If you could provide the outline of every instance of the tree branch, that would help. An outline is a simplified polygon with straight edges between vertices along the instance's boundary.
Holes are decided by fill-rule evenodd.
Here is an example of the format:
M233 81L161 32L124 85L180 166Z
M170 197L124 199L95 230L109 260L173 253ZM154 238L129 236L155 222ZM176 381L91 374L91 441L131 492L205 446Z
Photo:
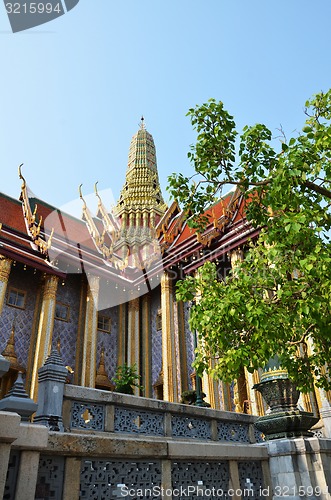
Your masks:
M321 186L317 185L310 181L306 181L302 184L306 187L319 194L328 198L329 199L331 199L331 191Z

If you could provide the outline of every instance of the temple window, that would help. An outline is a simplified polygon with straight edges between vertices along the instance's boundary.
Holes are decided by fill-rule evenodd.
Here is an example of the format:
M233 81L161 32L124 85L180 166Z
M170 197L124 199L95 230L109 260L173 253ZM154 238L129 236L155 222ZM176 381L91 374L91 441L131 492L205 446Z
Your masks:
M103 316L99 314L98 317L98 324L97 329L100 331L107 332L105 333L110 333L111 329L111 320L109 317Z
M56 302L55 313L55 319L63 321L69 321L69 306L60 302Z
M15 288L10 287L9 289L7 303L9 306L16 307L22 309L26 308L25 307L26 297L26 292Z

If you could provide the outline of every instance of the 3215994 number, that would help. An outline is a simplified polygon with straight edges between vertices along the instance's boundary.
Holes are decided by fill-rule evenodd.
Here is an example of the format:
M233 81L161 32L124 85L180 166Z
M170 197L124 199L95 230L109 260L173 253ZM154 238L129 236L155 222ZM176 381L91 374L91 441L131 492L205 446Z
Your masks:
M62 14L62 5L59 3L53 4L49 2L42 2L20 3L16 3L18 2L12 3L9 2L5 4L5 6L8 14L49 14L53 13Z

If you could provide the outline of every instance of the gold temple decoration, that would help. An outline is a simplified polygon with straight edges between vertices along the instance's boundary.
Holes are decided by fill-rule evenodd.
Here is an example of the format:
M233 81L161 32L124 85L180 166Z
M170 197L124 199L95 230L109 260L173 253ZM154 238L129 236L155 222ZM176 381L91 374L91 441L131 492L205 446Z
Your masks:
M107 211L98 192L97 187L98 182L95 183L94 190L98 200L97 215L93 217L83 197L80 185L79 193L83 203L83 217L96 246L106 260L112 263L116 269L122 270L128 267L135 267L141 269L148 267L159 253L156 248L157 242L156 226L165 213L166 207L162 195L158 176L155 147L152 135L146 130L143 117L142 117L139 131L133 137L130 145L125 183L120 195L120 199L112 211Z
M139 260L145 260L140 254L141 249L148 244L153 244L157 237L156 230L157 223L164 215L166 208L162 195L158 176L155 145L152 135L146 130L143 117L142 116L140 128L132 138L130 145L125 183L121 191L119 200L114 210L114 214L121 220L121 228L119 236L114 246L114 250L121 253L125 249L129 249L129 265L139 266Z
M37 214L37 205L36 203L32 212L29 197L28 190L27 186L26 181L22 174L22 164L18 166L19 177L22 181L20 200L22 203L23 212L27 227L28 231L33 242L38 248L42 254L47 256L49 248L51 247L52 239L54 231L54 227L52 230L48 240L42 238L41 233L42 220L42 216L39 217L39 222L36 222Z
M99 367L98 367L96 375L95 387L98 389L109 390L113 391L115 388L114 384L110 381L105 368L105 349L106 348L102 347L100 357Z
M219 200L223 208L220 218L215 216L215 208L211 208L210 211L209 218L212 225L212 229L208 229L203 233L196 232L197 241L204 246L210 246L213 240L218 237L225 228L229 222L233 220L238 211L242 197L240 190L237 188L233 193L227 206L225 206L224 199ZM179 209L177 202L173 202L159 223L157 230L158 237L164 237L161 246L163 252L173 243L175 239L181 232L187 218L187 214Z
M11 333L5 348L2 353L2 354L10 363L10 367L15 370L20 371L25 371L23 367L19 364L18 359L15 348L15 318L12 325Z
M118 236L119 231L120 227L116 218L112 214L108 213L106 209L98 192L97 187L98 182L96 182L94 187L95 193L98 199L98 205L97 216L101 218L105 228L105 232L106 230L110 238L111 242L115 241Z

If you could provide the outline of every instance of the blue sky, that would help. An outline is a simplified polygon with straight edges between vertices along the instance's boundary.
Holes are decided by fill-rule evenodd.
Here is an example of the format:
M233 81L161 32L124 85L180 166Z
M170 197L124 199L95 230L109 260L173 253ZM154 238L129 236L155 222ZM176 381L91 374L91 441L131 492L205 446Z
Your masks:
M224 102L226 109L233 114L240 130L246 124L264 122L277 136L277 129L281 124L288 136L303 125L305 100L314 93L331 88L331 4L330 0L249 0L116 0L80 0L79 4L64 16L37 28L12 35L4 6L0 5L1 94L0 125L0 153L1 191L17 198L20 192L17 165L24 162L23 172L30 187L36 195L54 205L60 206L76 198L78 185L82 182L84 194L92 192L95 181L99 181L99 189L111 189L116 200L124 182L129 144L143 113L147 128L155 140L161 185L166 199L167 176L175 171L187 174L192 170L187 159L187 152L195 137L186 114L189 108L213 97Z

